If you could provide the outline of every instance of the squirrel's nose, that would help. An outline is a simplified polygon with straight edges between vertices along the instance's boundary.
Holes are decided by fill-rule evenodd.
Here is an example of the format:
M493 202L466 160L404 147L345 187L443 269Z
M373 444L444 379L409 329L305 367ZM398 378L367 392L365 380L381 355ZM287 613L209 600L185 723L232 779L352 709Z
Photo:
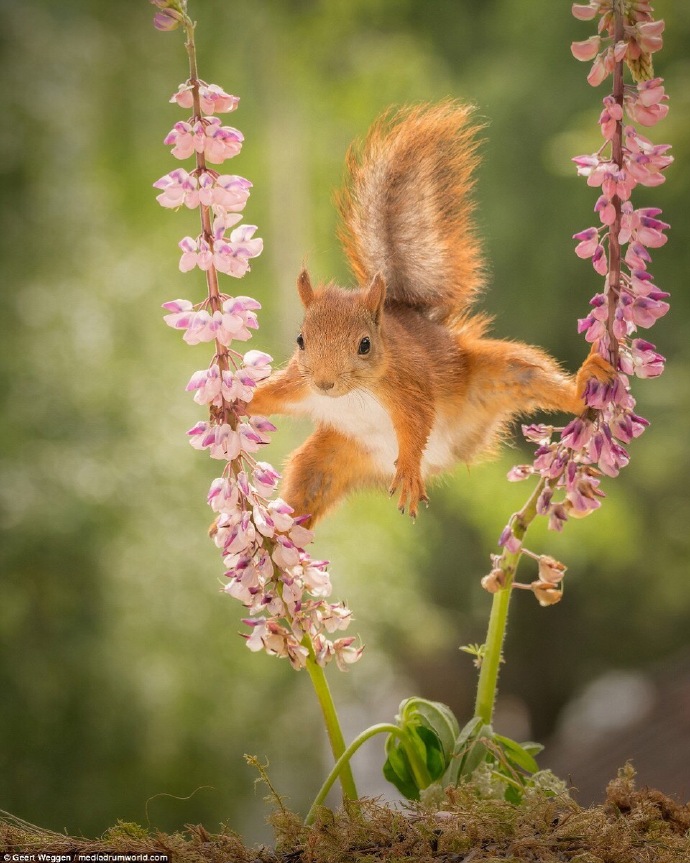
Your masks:
M334 381L320 380L322 381L315 381L316 387L325 392L329 391L329 390L333 389L334 385Z

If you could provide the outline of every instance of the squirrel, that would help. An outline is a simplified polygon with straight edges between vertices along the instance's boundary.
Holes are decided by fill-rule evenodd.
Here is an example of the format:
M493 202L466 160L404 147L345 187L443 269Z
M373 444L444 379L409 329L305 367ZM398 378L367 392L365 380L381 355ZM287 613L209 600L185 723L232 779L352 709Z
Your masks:
M537 409L580 414L587 410L583 395L589 378L610 381L612 369L603 357L591 352L575 377L567 375L545 351L525 344L488 337L489 317L470 313L471 304L485 284L485 266L473 218L475 206L472 196L480 125L473 120L473 107L450 100L439 104L410 107L382 115L374 124L362 145L355 142L347 153L345 186L336 199L341 218L339 236L359 288L350 290L330 283L314 289L306 268L298 275L297 288L305 313L295 352L285 368L258 385L248 409L251 414L307 415L317 423L314 433L288 458L280 495L310 527L351 490L376 485L386 485L391 495L399 492L398 508L416 518L420 502L428 502L425 478L492 453L513 418Z

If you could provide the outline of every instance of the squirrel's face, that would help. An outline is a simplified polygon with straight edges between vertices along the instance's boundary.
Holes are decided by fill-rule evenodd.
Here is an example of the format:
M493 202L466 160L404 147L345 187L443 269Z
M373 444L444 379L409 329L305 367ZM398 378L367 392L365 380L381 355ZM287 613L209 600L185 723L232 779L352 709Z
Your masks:
M342 396L358 388L367 386L383 374L384 366L381 326L385 287L382 279L378 275L367 289L358 290L346 290L330 284L316 292L312 288L307 271L303 270L298 279L298 290L305 309L305 316L297 341L296 357L301 372L316 394L334 398Z

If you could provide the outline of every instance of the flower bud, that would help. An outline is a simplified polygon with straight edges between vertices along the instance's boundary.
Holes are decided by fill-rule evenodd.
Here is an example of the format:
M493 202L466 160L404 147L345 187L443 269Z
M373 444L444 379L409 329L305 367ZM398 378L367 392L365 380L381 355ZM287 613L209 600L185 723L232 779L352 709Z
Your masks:
M540 555L538 563L540 580L551 585L556 585L561 582L567 570L566 566L549 555Z
M536 581L531 583L531 587L540 605L544 607L556 604L562 599L562 591L547 582L540 581Z
M505 582L506 578L505 573L501 568L495 568L487 575L481 579L481 586L490 593L496 593L505 587Z

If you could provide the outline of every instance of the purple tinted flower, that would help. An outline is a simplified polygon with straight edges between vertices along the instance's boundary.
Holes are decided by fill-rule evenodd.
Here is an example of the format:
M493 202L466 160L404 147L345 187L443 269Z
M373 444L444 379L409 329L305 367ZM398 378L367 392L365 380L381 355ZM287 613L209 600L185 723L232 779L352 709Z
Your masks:
M271 496L276 489L281 476L269 463L263 462L257 462L252 475L252 480L257 492L261 495L267 498Z
M539 515L547 515L549 512L553 495L553 489L548 485L546 485L540 494L537 500L536 508Z
M630 348L621 354L621 368L627 374L633 374L641 378L651 378L659 376L664 370L665 357L656 352L654 345L642 339L633 339L630 344Z
M592 433L592 425L589 421L577 418L569 423L565 428L561 436L561 443L573 450L578 450L584 447L590 440Z
M511 468L507 474L507 479L512 482L522 481L530 477L534 473L534 469L532 465L516 465Z
M235 110L239 102L238 97L227 94L220 86L199 81L198 87L201 111L205 114L223 113ZM178 92L173 95L169 101L187 109L193 108L193 86L189 81L184 84L179 85Z
M551 506L548 525L549 529L559 532L562 530L565 523L568 519L568 514L566 508L561 504L556 504Z
M498 541L498 545L510 553L515 553L520 550L522 543L513 533L511 524L509 524L504 528Z

